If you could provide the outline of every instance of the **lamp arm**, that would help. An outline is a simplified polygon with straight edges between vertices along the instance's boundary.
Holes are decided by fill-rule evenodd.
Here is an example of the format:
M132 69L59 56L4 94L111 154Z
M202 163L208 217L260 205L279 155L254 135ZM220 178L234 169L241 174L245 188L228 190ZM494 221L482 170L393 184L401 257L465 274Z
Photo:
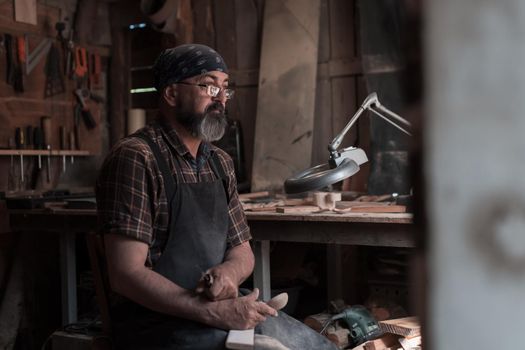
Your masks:
M359 108L344 128L333 140L328 146L328 149L331 154L336 152L344 137L349 130L354 124L363 112L364 112L365 108L362 107L364 106L360 106Z
M401 124L403 124L409 127L411 126L411 123L409 122L405 119L383 106L378 104L379 105L371 106L368 109L372 112L386 121L406 134L410 136L412 136L412 134L401 126L394 121L396 121ZM392 120L386 117L380 113L376 109L372 108L374 107L378 109L389 116Z
M378 99L377 94L374 92L367 96L359 108L344 128L333 140L328 146L328 150L332 155L337 152L337 150L346 134L365 110L369 110L394 126L403 132L411 136L411 133L395 122L411 127L410 122L383 106L381 104ZM384 113L388 116L382 115L379 111Z

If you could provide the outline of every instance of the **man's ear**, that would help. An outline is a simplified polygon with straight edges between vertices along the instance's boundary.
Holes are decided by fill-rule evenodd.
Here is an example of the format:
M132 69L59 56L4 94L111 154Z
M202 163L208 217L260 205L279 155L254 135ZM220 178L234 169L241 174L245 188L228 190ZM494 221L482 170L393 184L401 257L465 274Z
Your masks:
M163 96L166 102L172 107L176 105L177 90L175 85L170 85L164 89L163 92Z

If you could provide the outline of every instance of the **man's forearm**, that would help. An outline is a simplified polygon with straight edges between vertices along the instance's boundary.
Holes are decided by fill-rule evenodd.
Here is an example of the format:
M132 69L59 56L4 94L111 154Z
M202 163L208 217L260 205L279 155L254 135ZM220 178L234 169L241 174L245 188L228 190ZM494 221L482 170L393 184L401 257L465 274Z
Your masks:
M205 323L209 323L209 316L208 307L210 302L202 298L192 291L182 288L156 272L145 267L127 273L118 275L118 278L114 277L111 284L114 291L152 310Z
M237 282L237 285L239 285L243 282L252 274L254 267L254 256L251 248L249 242L245 242L240 245L234 247L228 250L226 253L224 261L222 265L232 272Z
M120 279L115 287L115 291L155 311L199 322L210 326L227 330L234 329L246 329L253 328L259 323L265 320L266 315L277 316L276 311L266 304L257 301L258 290L246 296L232 299L216 301L210 301L173 283L154 271L145 268L137 271Z

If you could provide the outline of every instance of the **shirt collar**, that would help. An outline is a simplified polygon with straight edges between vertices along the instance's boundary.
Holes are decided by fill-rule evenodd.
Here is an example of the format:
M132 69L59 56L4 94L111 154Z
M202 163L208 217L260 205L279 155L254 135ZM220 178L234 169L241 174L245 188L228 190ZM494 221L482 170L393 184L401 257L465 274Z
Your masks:
M159 127L161 131L165 138L172 148L176 151L178 155L182 157L193 158L191 154L186 146L181 140L176 130L171 126L160 118L159 123ZM208 159L212 152L214 151L210 143L202 141L200 144L197 154L197 158L201 158Z

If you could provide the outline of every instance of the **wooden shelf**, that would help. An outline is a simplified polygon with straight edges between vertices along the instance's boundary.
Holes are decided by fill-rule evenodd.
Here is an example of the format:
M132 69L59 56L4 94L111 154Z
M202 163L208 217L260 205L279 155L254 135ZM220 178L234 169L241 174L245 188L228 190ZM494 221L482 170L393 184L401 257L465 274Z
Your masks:
M51 156L93 156L94 154L88 151L82 150L50 150L52 151L46 150L20 150L0 150L0 156L7 156L11 155L20 156L18 155L27 156L36 156L40 155L43 156L47 156L51 154Z

